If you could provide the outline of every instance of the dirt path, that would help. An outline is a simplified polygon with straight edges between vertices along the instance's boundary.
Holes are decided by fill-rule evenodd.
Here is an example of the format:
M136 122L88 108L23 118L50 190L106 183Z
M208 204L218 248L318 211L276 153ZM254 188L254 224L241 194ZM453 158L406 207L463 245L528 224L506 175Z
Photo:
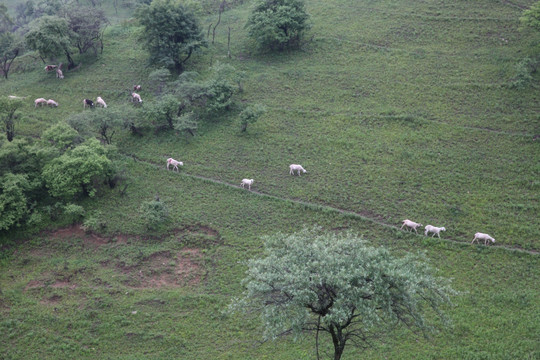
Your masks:
M267 198L291 203L304 206L314 210L322 210L335 212L376 224L380 226L396 230L401 230L398 226L386 223L377 219L365 215L361 213L334 207L327 205L286 198L264 193L256 190L248 191L255 195ZM178 175L201 180L216 184L218 184L233 188L244 190L240 186L223 181L198 175L191 174L183 172L179 172ZM526 253L534 255L539 255L540 251L534 250L528 250L517 247L513 247L504 245L491 245L490 247L500 248L506 250ZM148 161L140 159L134 155L124 153L124 155L133 159L138 162L143 163L158 169L166 171L164 166ZM470 244L470 241L462 241L458 239L448 238L435 239L441 241L448 241L463 244ZM424 235L418 234L417 236L424 238Z

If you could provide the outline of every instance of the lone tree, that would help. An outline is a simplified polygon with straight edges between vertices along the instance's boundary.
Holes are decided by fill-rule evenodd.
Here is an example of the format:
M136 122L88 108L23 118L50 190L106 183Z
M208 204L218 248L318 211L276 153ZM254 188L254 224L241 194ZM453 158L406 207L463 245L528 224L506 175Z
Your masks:
M72 57L71 42L72 33L67 20L56 16L44 16L35 20L29 25L30 29L25 37L26 43L30 49L37 51L44 62L44 58L53 58L63 53L67 58L68 62L68 68L74 67L74 61Z
M13 22L7 11L6 5L0 3L0 62L2 74L6 80L12 64L16 57L23 54L24 48L19 36L13 33Z
M249 32L249 36L255 39L261 48L268 47L272 49L277 49L282 50L287 47L298 45L300 39L304 32L310 28L309 20L309 16L306 12L303 0L260 0L255 6L247 22L246 27Z
M2 97L0 100L0 116L2 120L4 129L6 133L7 140L10 142L13 140L15 133L15 121L17 117L16 111L21 108L23 104L22 100L18 99L10 99L6 97Z
M327 333L331 337L334 348L334 360L340 359L348 343L367 348L373 340L381 338L395 326L403 325L423 331L432 330L423 314L427 307L444 320L440 307L450 302L449 296L457 293L449 286L449 281L434 275L434 271L421 257L409 255L402 258L395 258L386 249L370 247L364 241L349 233L339 235L322 233L320 227L301 231L290 235L279 234L265 238L264 257L250 260L245 283L246 289L241 299L237 299L229 306L232 311L237 310L262 313L265 330L264 338L273 339L281 335L315 332L316 354L319 359L319 332Z
M144 28L142 39L144 45L149 52L151 62L169 68L173 68L181 72L185 63L191 56L194 52L207 45L206 41L195 16L190 10L177 2L170 0L155 0L149 5L143 5L139 7L136 13L136 17Z

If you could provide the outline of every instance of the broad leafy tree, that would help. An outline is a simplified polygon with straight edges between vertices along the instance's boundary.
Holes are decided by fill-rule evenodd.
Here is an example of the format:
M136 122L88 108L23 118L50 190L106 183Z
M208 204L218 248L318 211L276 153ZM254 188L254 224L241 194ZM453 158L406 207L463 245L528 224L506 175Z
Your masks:
M142 40L146 48L150 54L150 61L155 64L182 71L185 63L191 56L196 51L207 45L202 32L195 16L190 10L179 3L172 0L155 0L149 5L142 5L137 11L136 16L144 29Z
M28 201L25 192L30 187L26 175L21 174L8 173L1 177L0 178L0 230L6 230L15 225L18 225L21 220L28 212Z
M256 40L261 48L269 48L282 50L287 47L293 46L298 44L304 32L310 28L309 19L303 0L258 0L247 22L246 27L249 32L249 36Z
M97 139L89 139L84 143L54 159L45 166L42 175L50 194L54 197L70 199L77 195L87 195L91 197L95 196L98 185L103 183L112 175L112 162L107 156L106 150Z
M2 120L3 125L8 141L12 141L14 137L15 133L15 121L17 118L17 111L23 104L22 100L16 99L10 99L6 97L2 97L0 100L0 116Z
M13 22L7 11L6 5L0 3L0 65L3 76L7 79L11 65L16 58L23 53L24 49L22 42L19 38L19 36L13 33Z
M84 135L87 134L98 135L105 144L111 144L113 137L119 129L123 128L126 120L131 119L133 113L128 107L119 107L115 108L106 108L108 109L97 108L90 111L86 111L79 113L70 116L67 121L75 130Z
M255 104L249 105L239 114L239 119L241 131L244 132L247 130L248 124L254 124L266 111L266 106L259 104Z
M13 62L18 56L23 54L24 50L24 46L23 42L19 39L17 35L7 32L2 32L0 35L0 64L2 73L5 79L7 79L10 70Z
M328 333L334 348L334 360L340 359L348 343L367 348L371 342L381 338L395 326L403 325L425 331L433 329L423 313L442 315L441 306L450 302L450 296L455 293L447 280L437 277L433 268L428 265L423 258L410 255L402 258L393 257L386 249L368 246L366 242L351 234L323 234L320 228L308 229L289 235L279 234L266 238L264 251L261 257L249 261L243 298L235 300L231 306L232 310L254 311L262 316L266 338L272 339L285 334L300 334L304 332L314 332L318 358L319 333Z
M97 55L98 49L103 49L103 32L108 21L103 10L100 8L89 6L72 6L66 9L64 17L67 19L69 28L72 33L72 37L71 41L72 45L78 49L80 54L85 54L88 50L93 49L95 55Z
M66 56L70 67L74 66L74 61L72 57L71 42L72 33L67 20L57 16L44 16L35 20L29 25L30 29L25 37L26 43L29 48L38 52L43 60L45 58L53 58L62 54Z

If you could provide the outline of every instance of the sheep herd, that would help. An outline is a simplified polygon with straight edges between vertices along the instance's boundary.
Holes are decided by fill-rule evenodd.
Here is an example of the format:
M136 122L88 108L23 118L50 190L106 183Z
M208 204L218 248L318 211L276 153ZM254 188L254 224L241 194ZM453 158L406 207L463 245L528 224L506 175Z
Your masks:
M95 106L99 106L103 108L108 108L106 103L101 96L98 96L95 102L92 100L87 98L83 99L83 108L89 107L92 108ZM36 109L38 106L47 105L53 107L57 107L60 105L55 100L42 98L36 98L34 102ZM143 100L139 94L131 91L131 101L137 104L142 104ZM134 85L133 89L139 91L141 90L141 85ZM10 95L9 98L12 99L24 99L17 96ZM47 66L53 66L52 64Z
M402 220L402 225L400 229L407 229L414 230L418 235L417 229L423 226L422 224L412 221L408 219ZM426 225L424 234L427 236L431 233L433 238L436 234L440 238L440 231L446 231L446 227L438 227L431 225ZM488 245L489 241L491 241L491 243L495 243L495 239L487 234L479 232L475 234L471 244L479 240L484 240L484 245ZM289 175L295 175L295 171L299 177L302 173L308 173L301 165L297 164L291 164L289 167ZM172 164L174 172L175 168L178 172L178 166L184 166L183 162L175 160L172 158L167 158L167 171ZM240 185L243 188L247 187L250 191L255 179L242 179Z

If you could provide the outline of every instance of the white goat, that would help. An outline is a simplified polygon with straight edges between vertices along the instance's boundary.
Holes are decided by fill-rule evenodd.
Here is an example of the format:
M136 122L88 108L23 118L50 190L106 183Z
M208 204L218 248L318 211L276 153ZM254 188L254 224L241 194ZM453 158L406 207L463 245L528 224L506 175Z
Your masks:
M440 239L440 232L442 231L446 231L446 228L444 227L437 227L430 225L426 225L425 228L425 236L428 236L429 233L433 233L432 237L434 237L436 234Z
M297 171L297 173L300 177L302 171L304 173L308 172L300 165L298 164L292 164L288 167L290 168L289 174L290 172L290 175L294 175L294 172Z
M134 92L131 93L132 98L132 102L142 103L143 102L139 94L138 94Z
M412 221L407 219L405 220L403 220L403 225L402 223L401 229L403 229L403 227L407 227L413 229L417 234L417 229L418 227L422 227L423 225Z
M251 189L251 185L254 183L254 179L243 179L240 184L242 188L245 188L246 184L247 185L249 190Z
M37 107L38 105L42 106L41 105L47 104L47 100L43 98L38 98L33 102L35 103L35 107Z
M101 105L103 108L107 108L107 104L105 102L102 98L98 96L96 102L97 105Z
M52 107L58 107L59 104L55 101L51 99L50 99L48 100L47 101L47 105L51 106Z
M62 70L58 68L56 71L56 77L60 79L64 79L64 76L62 71L60 71Z
M179 171L178 166L182 166L184 165L183 162L175 160L172 158L168 158L167 161L167 170L169 170L169 166L172 165L173 167L173 169L171 170L177 169L175 170Z
M479 233L475 233L474 238L471 243L471 244L478 240L484 240L484 244L487 245L489 240L490 241L493 243L495 243L495 239L490 236L490 235L483 233L477 232Z

